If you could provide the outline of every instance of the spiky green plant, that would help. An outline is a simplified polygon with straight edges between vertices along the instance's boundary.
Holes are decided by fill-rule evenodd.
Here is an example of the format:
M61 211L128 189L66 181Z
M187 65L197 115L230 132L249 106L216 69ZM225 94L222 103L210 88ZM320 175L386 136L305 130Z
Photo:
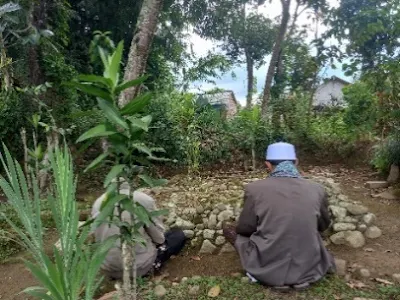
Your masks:
M74 176L71 156L66 146L63 151L57 148L50 153L50 170L53 176L52 192L48 196L48 201L60 240L61 249L53 248L53 257L45 253L44 229L42 222L43 202L39 196L39 189L37 180L32 175L32 194L28 188L28 182L19 163L13 159L8 149L4 146L5 155L0 155L5 171L5 177L0 177L0 186L8 199L8 203L15 212L23 226L18 226L10 219L4 216L19 237L22 243L31 254L33 260L24 262L41 286L27 288L24 292L40 299L50 300L76 300L81 299L92 300L101 280L97 275L103 261L109 249L114 245L116 238L111 238L101 245L87 244L89 229L85 227L79 228L79 215L75 199L76 183Z

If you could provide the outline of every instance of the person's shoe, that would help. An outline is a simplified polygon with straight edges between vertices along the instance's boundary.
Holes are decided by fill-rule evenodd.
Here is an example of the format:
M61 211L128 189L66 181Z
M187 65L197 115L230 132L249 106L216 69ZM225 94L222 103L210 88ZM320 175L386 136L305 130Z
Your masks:
M293 285L294 290L299 291L303 291L309 288L310 288L310 284L308 283L302 283L304 284Z

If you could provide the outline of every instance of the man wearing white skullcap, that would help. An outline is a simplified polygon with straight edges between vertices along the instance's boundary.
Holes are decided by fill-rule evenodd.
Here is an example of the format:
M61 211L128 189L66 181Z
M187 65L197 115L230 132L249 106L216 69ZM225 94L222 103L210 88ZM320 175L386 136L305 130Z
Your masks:
M269 178L248 184L245 189L244 207L235 230L228 226L224 226L224 233L228 240L235 245L240 257L242 264L248 275L253 281L257 281L281 291L288 291L292 288L299 290L306 288L323 278L327 273L335 270L334 259L324 246L320 233L328 229L330 222L327 200L327 194L322 186L302 178L297 168L297 158L294 145L286 143L276 143L269 146L266 153L266 165L271 173Z

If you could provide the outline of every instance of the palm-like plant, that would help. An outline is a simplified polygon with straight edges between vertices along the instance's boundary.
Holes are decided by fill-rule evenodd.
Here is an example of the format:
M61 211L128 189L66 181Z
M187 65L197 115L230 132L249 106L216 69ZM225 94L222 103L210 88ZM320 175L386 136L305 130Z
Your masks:
M25 292L40 299L50 300L76 300L81 299L92 300L101 280L96 276L108 251L115 242L116 238L111 238L100 246L87 244L89 228L79 229L79 217L75 197L76 183L74 177L71 157L67 148L61 150L57 148L50 153L50 167L53 177L53 191L49 196L48 201L56 227L57 232L60 237L61 252L54 247L54 258L45 253L44 244L44 232L41 218L43 210L43 202L40 198L38 183L33 175L32 194L29 189L26 177L17 161L12 158L4 145L5 153L1 158L5 172L5 178L0 176L0 186L8 199L8 203L19 217L22 227L18 227L14 222L5 216L5 218L18 235L22 243L32 255L33 261L26 261L26 265L42 286L27 288Z

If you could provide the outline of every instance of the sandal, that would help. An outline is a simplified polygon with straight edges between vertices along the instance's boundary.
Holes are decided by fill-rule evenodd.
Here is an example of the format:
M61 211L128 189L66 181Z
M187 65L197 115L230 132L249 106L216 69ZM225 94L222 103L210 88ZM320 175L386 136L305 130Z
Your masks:
M304 284L293 285L294 290L299 291L303 291L309 288L310 288L310 284L308 283L302 283Z

